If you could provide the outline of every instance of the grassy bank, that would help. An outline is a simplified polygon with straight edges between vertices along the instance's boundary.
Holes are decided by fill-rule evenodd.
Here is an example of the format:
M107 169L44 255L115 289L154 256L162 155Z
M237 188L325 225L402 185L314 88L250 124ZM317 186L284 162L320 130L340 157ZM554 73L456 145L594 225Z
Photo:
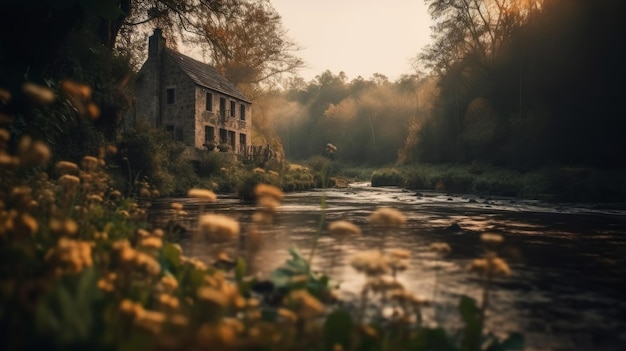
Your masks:
M623 202L626 198L626 170L607 170L577 167L549 167L525 172L484 165L419 164L407 166L386 168L378 170L373 173L371 181L373 186L397 186L417 190L434 190L452 193L469 193L481 195L496 195L549 200L556 201L586 201Z

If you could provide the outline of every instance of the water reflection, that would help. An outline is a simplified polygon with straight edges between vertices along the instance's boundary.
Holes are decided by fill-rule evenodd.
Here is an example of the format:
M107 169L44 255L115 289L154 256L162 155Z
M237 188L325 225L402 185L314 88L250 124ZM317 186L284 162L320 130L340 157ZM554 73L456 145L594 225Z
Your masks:
M288 249L295 244L307 257L320 219L320 200L323 195L327 200L326 221L344 219L362 226L363 235L356 237L334 237L322 232L313 268L323 271L341 283L341 294L350 295L359 292L364 279L349 266L349 259L357 251L375 248L404 248L411 251L410 268L399 277L407 289L431 299L435 283L435 268L439 267L437 300L441 306L437 312L445 324L459 324L455 306L461 293L479 298L478 282L464 271L467 263L481 253L478 237L482 231L497 231L505 234L513 276L497 281L488 322L489 327L500 333L516 330L525 332L528 350L571 350L575 349L618 350L626 341L626 303L622 298L621 284L626 272L626 237L624 233L626 213L597 206L550 206L534 201L523 201L499 198L493 199L432 193L416 194L395 188L372 188L362 184L350 188L287 194L274 225L259 227L264 241L258 250L252 250L243 242L215 243L193 234L199 203L196 199L170 199L154 202L150 212L154 222L162 225L174 215L168 207L172 201L182 202L189 214L180 222L192 232L180 240L186 254L212 262L221 251L245 257L251 273L265 275L288 259ZM383 231L366 225L366 217L379 206L397 207L407 215L408 223L405 228L392 231ZM206 205L204 210L227 214L239 220L245 233L256 207L232 197L223 197L215 204ZM454 253L443 262L427 248L434 241L447 241L452 247ZM449 230L456 223L462 230ZM434 310L427 317L432 323Z

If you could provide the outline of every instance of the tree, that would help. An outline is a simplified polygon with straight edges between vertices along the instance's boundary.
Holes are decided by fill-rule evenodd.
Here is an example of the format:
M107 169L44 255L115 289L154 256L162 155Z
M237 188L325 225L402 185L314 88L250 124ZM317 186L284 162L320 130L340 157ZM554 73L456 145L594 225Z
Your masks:
M211 58L214 64L228 79L254 94L253 88L262 83L277 82L287 73L293 73L304 65L303 60L294 54L299 50L296 44L287 37L287 32L282 26L281 18L275 10L267 0L258 0L254 1L231 1L227 13L205 12L199 16L199 20L196 24L199 44L208 44Z

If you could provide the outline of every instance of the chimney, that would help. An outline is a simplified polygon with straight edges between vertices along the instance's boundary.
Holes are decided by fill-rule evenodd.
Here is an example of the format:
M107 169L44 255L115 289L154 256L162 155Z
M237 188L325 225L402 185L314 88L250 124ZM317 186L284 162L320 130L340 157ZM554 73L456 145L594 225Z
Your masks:
M161 28L155 28L153 35L149 37L149 47L148 56L149 58L158 56L165 47L166 39L163 37Z

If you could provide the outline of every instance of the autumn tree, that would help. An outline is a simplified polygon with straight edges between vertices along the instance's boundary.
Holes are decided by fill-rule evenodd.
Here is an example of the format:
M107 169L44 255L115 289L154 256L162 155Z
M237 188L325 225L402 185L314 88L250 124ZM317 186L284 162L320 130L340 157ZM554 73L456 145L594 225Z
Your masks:
M196 42L202 46L208 45L209 55L213 63L228 79L237 84L247 93L253 96L257 95L256 89L262 83L269 84L276 83L287 74L294 74L296 70L304 66L304 61L295 54L300 49L293 41L288 38L286 29L282 26L281 18L268 0L243 1L231 0L228 4L228 11L224 13L218 13L213 11L205 12L198 16L199 20L196 26L198 36Z

